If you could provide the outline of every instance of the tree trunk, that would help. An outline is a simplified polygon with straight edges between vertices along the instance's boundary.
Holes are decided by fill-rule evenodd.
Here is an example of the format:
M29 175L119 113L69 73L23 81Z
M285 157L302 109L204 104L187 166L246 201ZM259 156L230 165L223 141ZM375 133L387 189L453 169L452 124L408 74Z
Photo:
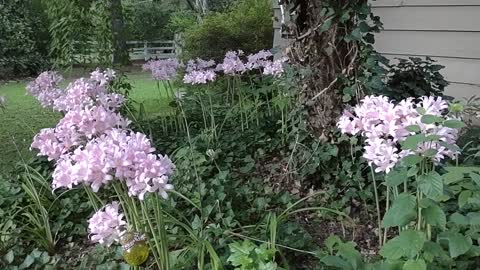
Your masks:
M124 23L124 19L121 0L110 0L111 21L112 25L113 41L113 64L128 64L129 60L128 50L126 45Z
M308 122L310 127L316 135L327 140L332 136L332 131L343 109L341 82L337 77L342 74L348 76L355 72L358 47L355 42L346 42L343 38L354 23L354 16L346 21L340 23L336 17L326 14L324 7L335 5L340 11L342 6L346 6L350 3L366 2L366 0L290 0L285 7L293 16L289 30L294 39L287 50L288 55L292 63L297 66L310 71L301 78L302 100L308 111Z

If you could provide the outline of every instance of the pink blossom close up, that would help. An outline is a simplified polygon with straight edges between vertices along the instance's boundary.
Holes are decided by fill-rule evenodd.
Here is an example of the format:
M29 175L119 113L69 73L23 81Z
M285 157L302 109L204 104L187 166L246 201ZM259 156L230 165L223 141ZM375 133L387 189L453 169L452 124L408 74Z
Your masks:
M88 230L90 235L90 239L92 242L101 244L106 246L110 246L111 244L120 240L120 238L124 232L124 226L127 224L124 220L124 215L119 212L119 207L120 207L118 202L113 202L108 204L102 209L96 212L88 221Z

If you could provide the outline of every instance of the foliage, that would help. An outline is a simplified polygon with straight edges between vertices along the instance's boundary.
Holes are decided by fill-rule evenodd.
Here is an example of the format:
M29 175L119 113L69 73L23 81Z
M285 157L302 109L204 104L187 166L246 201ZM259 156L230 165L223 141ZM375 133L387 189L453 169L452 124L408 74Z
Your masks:
M51 37L50 50L50 54L53 59L56 66L63 67L70 66L77 61L74 57L77 52L88 54L88 43L84 42L88 40L88 25L89 21L87 17L88 9L73 0L61 1L46 0L46 8L50 23L49 30Z
M128 40L138 40L142 41L147 40L168 40L173 38L173 34L167 26L169 22L172 11L172 7L166 5L158 2L152 1L154 2L149 2L137 3L130 6L128 5L125 6L125 16Z
M408 58L410 59L398 59L399 63L389 66L389 72L387 80L387 87L382 91L380 93L398 101L410 97L433 96L443 96L444 90L448 83L441 74L439 71L445 67L434 63L436 62L428 57L424 59L413 57Z
M197 57L218 60L224 56L227 51L241 49L247 54L254 53L262 49L268 49L272 47L273 34L271 1L265 0L243 0L237 2L231 9L225 12L208 14L199 24L187 29L184 36L185 48L185 53L184 58L189 58L193 59Z
M48 63L40 48L42 47L41 40L38 39L37 26L40 34L42 30L40 20L36 17L32 15L31 10L32 1L25 1L15 0L13 1L3 1L0 4L0 25L3 25L0 29L0 69L1 73L0 78L12 76L31 75L46 67Z
M231 254L227 260L234 266L236 270L274 270L278 269L276 263L272 261L274 258L275 250L269 249L266 243L258 246L247 240L242 241L244 242L235 242L229 245L230 250Z

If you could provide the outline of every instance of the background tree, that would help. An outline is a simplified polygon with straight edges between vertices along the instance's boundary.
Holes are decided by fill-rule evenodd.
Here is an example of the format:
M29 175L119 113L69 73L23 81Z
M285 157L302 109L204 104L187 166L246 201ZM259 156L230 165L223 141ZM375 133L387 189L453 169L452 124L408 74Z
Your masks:
M280 2L292 15L292 23L288 27L290 34L294 37L288 49L288 53L293 64L310 70L302 78L302 100L308 112L308 122L310 127L317 135L326 139L331 137L332 129L335 125L342 110L344 102L348 102L354 97L361 97L365 91L369 91L374 88L382 87L381 78L384 72L378 63L384 59L374 52L372 45L374 41L372 32L378 32L381 25L378 17L373 16L366 0L289 0Z
M111 17L113 42L113 64L127 64L129 61L127 48L125 36L125 27L123 11L122 4L121 0L110 0L109 4L109 8L111 13Z

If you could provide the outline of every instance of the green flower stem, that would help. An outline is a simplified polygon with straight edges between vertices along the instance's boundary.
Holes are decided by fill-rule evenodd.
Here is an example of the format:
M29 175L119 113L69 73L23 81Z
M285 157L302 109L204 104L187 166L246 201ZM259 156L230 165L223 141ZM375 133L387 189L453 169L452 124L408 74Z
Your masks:
M375 201L376 205L377 217L378 229L379 245L382 245L383 241L382 240L381 218L380 208L379 199L376 181L375 174L373 169L374 168L370 166L373 181L374 189Z
M151 241L148 241L151 250L154 256L159 270L165 270L163 267L162 262L162 258L158 258L164 253L162 253L160 244L157 238L157 235L153 225L149 217L144 201L141 201L140 204L143 216L143 220L148 222L147 223L150 233L149 235L153 236L154 240L154 248L152 248Z

